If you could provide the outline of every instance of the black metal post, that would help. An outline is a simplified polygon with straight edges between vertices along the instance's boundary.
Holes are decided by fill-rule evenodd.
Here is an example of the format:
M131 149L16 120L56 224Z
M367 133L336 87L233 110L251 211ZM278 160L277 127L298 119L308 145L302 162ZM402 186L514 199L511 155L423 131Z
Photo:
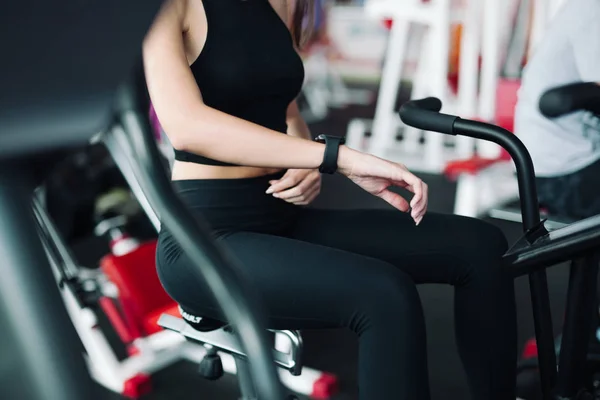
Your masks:
M14 347L25 370L20 371L21 377L30 387L27 394L30 398L19 400L38 400L53 399L70 400L97 399L96 387L90 377L81 352L82 347L60 297L49 263L37 233L31 207L32 185L24 168L14 165L0 164L0 220L2 224L0 232L0 311L2 318L8 325L1 328L11 332L15 342Z
M453 124L453 132L458 135L463 135L493 142L504 148L510 155L516 167L523 220L523 229L526 233L538 226L540 222L540 215L533 162L524 144L512 133L497 126L489 124L457 118ZM543 399L550 400L556 380L556 358L553 333L553 329L546 270L544 269L529 274L529 280L538 354L538 358Z
M553 391L557 377L556 364L557 366L556 358L552 319L551 313L546 271L545 269L534 272L529 275L529 282L531 297L535 332L538 351L538 362L540 373L540 379L543 399L548 400L552 399Z
M523 217L523 229L527 231L537 226L540 221L540 215L535 176L535 171L531 157L524 144L512 133L504 129L494 125L457 118L453 124L453 128L454 134L467 136L493 142L504 148L510 155L515 164L518 180L521 210Z
M595 254L572 261L571 266L566 311L559 360L558 376L556 386L556 395L560 398L573 398L581 387L582 380L584 376L589 342L590 332L592 328L594 310L596 306L597 281L599 264L599 256Z

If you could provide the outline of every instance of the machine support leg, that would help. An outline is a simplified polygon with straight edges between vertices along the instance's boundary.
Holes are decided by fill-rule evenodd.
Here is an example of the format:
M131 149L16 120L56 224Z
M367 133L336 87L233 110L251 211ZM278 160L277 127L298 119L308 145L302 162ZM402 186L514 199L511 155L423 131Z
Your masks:
M236 364L237 376L240 388L241 396L240 400L257 400L257 395L255 390L253 381L249 371L250 366L247 360L238 356L233 356Z
M529 275L530 288L538 353L538 358L543 399L548 400L552 399L552 390L556 381L556 358L550 305L547 281L546 270L539 270Z
M566 312L562 336L556 390L556 395L560 398L570 398L576 395L581 386L584 377L590 336L593 323L597 297L598 255L592 255L573 261L571 265Z

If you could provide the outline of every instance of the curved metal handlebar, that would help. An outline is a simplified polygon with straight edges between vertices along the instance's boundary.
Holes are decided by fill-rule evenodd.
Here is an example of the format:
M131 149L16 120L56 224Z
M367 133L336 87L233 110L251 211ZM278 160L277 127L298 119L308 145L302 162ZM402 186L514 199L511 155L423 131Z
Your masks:
M135 157L132 164L151 203L160 210L161 221L192 261L194 273L207 284L228 322L232 325L245 352L252 364L252 376L259 399L280 400L284 398L283 389L278 377L270 345L267 339L266 318L263 308L256 295L245 283L221 248L215 244L207 224L201 219L193 217L175 194L163 168L146 113L147 107L143 72L138 71L135 75L136 81L123 86L120 90L117 102L117 115L123 129L115 129L114 134L120 134L124 143L130 146Z
M447 134L454 135L453 129L454 123L459 117L441 113L442 103L438 98L432 97L422 99L409 101L402 106L399 111L400 117L405 124L427 131L433 131Z
M600 115L600 86L595 82L580 82L559 86L546 91L540 98L539 103L540 112L547 117L554 118L569 114L576 111L585 110Z
M438 98L430 97L422 99L410 101L402 105L399 111L400 118L405 124L419 129L443 133L445 134L466 136L493 142L504 148L511 156L515 164L517 173L524 230L526 231L535 227L540 221L540 213L535 181L535 173L531 157L525 146L514 134L498 126L470 120L447 114L440 113L442 102Z

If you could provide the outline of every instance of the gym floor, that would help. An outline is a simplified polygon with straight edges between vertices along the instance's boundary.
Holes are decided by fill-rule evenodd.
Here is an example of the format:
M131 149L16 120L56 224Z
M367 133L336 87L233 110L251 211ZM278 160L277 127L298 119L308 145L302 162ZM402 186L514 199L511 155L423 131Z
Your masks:
M451 287L440 285L424 285L419 288L426 317L429 351L430 377L433 399L469 399L466 381L455 346L453 326L453 291ZM357 400L356 376L357 364L357 340L351 332L342 330L305 331L303 335L305 342L305 365L336 374L341 379L341 393L334 400ZM234 377L226 375L217 382L204 381L197 373L195 365L182 362L155 375L154 383L155 391L142 400L193 400L197 399L226 400L237 399L238 394L237 383ZM373 208L388 207L383 202L367 194L344 178L336 175L324 177L322 194L313 206L321 208ZM567 265L563 264L547 270L555 328L558 332L562 318L568 275ZM420 175L430 186L430 212L448 213L452 211L455 186L443 177L431 175ZM342 110L333 110L327 120L312 126L313 133L327 133L344 135L349 118L357 117L372 117L373 107L349 107ZM533 334L533 329L527 277L516 279L520 348ZM80 242L74 251L82 265L92 265L99 259L106 246L102 239L91 238ZM510 242L516 241L520 234L519 224L502 221L490 220L504 231ZM7 361L11 359L10 350L0 344L0 352ZM106 391L106 400L121 399L119 395Z

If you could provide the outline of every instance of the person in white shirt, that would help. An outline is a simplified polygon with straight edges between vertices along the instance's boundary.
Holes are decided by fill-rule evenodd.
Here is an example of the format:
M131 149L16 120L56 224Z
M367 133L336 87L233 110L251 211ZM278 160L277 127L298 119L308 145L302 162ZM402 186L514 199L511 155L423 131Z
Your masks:
M541 42L534 51L524 70L515 113L515 131L531 153L536 171L538 193L540 202L551 214L577 219L600 214L600 170L600 118L588 112L580 111L555 119L548 119L539 112L538 102L544 92L555 87L578 82L600 82L600 0L567 0L552 20Z

